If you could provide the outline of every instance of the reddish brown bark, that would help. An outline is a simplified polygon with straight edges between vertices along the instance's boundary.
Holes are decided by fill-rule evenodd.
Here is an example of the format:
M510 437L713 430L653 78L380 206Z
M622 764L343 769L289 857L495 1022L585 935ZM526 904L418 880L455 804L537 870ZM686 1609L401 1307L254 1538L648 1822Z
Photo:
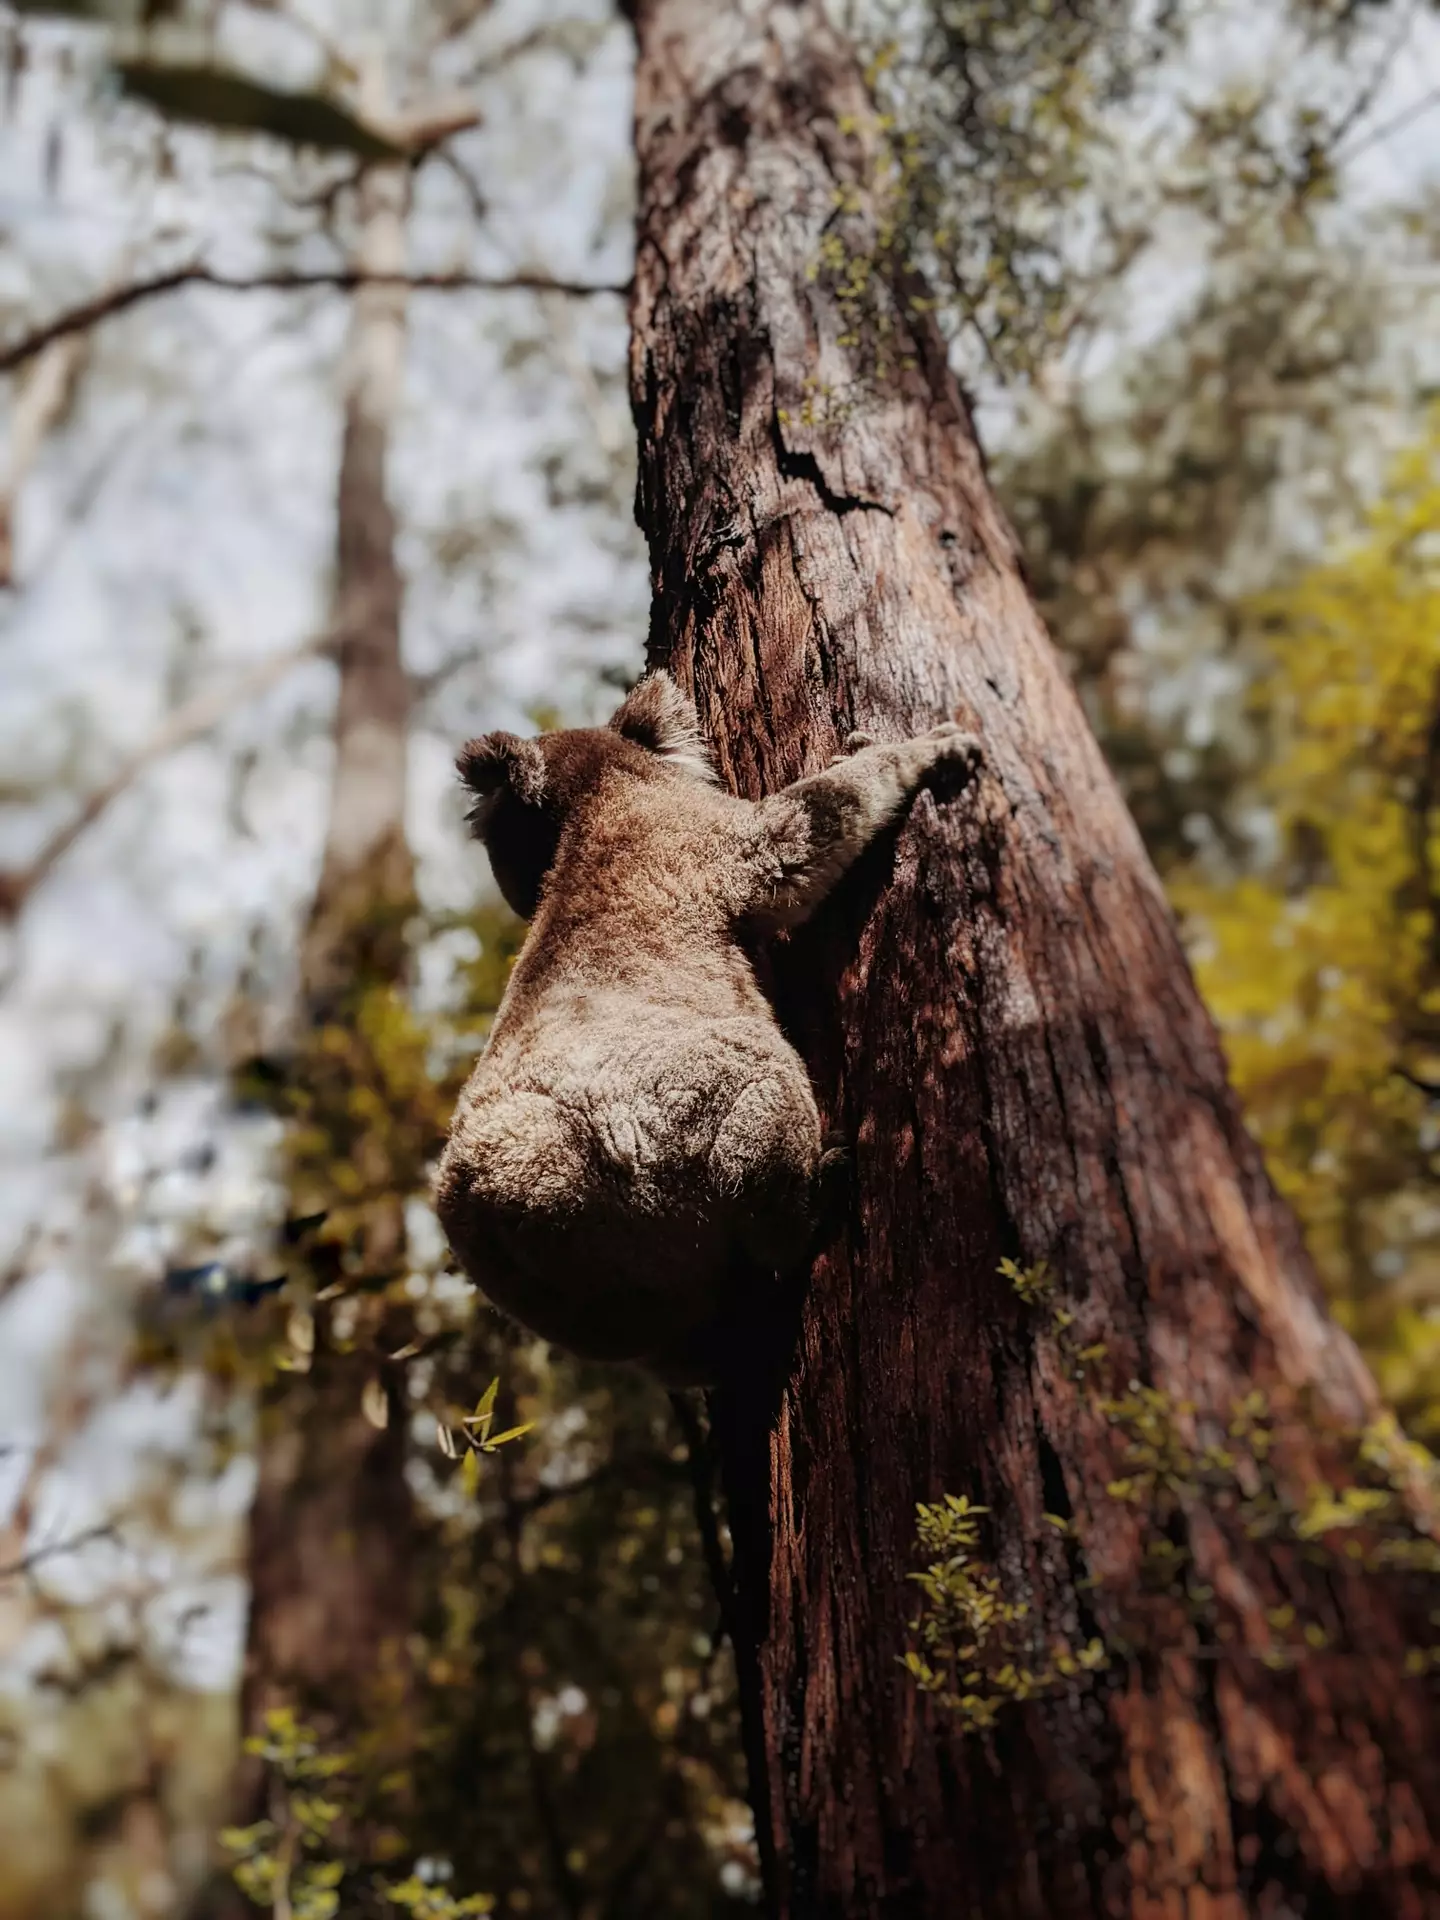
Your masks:
M1431 1684L1405 1672L1415 1595L1285 1531L1258 1540L1229 1496L1181 1472L1135 1504L1109 1490L1125 1468L1126 1419L1102 1404L1133 1380L1155 1388L1189 1441L1224 1440L1237 1401L1259 1387L1281 1415L1269 1477L1282 1504L1359 1471L1351 1442L1321 1435L1374 1413L1373 1383L1321 1306L1298 1234L1240 1120L1159 885L1025 591L1013 540L990 494L966 409L912 281L875 251L875 125L854 60L813 0L640 0L636 120L640 197L631 381L640 442L639 518L650 543L655 596L651 654L692 687L727 780L752 797L822 766L851 728L896 736L953 715L984 735L992 765L979 800L922 798L899 841L865 864L815 929L773 957L778 1003L854 1156L848 1222L814 1273L797 1344L774 1387L726 1394L716 1405L736 1547L737 1636L771 1912L785 1916L1044 1916L1406 1915L1439 1913L1440 1754ZM1035 1652L1102 1639L1108 1668L1002 1707L988 1736L921 1694L899 1663L916 1606L915 1504L952 1492L989 1506L983 1551L1006 1596L1029 1607L1015 1635ZM1280 1648L1273 1610L1288 1604L1328 1642L1275 1673L1258 1656ZM1056 1303L1030 1307L997 1269L1005 1256L1054 1268ZM1146 1597L1144 1574L1159 1530L1189 1571Z

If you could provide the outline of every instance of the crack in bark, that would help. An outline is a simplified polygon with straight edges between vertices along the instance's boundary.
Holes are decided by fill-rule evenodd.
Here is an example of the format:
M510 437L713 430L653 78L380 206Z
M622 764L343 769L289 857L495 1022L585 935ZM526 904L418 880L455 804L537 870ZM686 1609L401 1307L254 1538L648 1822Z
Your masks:
M815 453L808 449L793 449L786 444L778 414L772 417L772 434L779 471L783 478L810 483L816 493L822 506L839 517L858 511L873 511L894 519L897 510L887 503L864 496L839 492L832 487Z

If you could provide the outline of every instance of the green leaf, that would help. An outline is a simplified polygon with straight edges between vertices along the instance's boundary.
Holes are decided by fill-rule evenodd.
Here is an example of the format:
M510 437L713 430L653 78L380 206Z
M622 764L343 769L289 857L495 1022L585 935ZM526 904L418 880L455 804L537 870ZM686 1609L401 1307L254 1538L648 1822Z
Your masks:
M228 1851L243 1855L252 1854L271 1844L277 1836L277 1829L273 1821L265 1820L246 1827L225 1827L218 1836L221 1846Z
M223 131L266 134L293 146L352 153L365 160L402 158L403 149L358 118L330 96L313 92L290 92L266 85L246 75L207 64L170 62L141 58L117 61L114 68L126 96L143 102L171 121Z
M479 1455L473 1451L466 1453L460 1469L460 1480L462 1489L468 1497L474 1497L478 1490L479 1482Z
M32 17L66 19L122 28L140 26L143 17L151 20L174 16L178 11L178 0L173 0L147 11L141 0L10 0L16 12Z
M483 1443L485 1452L494 1451L504 1444L520 1437L532 1430L536 1425L536 1421L528 1421L504 1431L497 1435L489 1436Z

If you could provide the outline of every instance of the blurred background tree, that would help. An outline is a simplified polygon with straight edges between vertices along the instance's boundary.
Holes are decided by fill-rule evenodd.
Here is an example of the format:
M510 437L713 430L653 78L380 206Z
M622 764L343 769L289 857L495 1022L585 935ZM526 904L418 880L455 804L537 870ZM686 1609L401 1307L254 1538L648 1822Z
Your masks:
M1427 433L1398 460L1355 538L1246 608L1265 657L1251 689L1251 710L1268 748L1250 784L1266 837L1238 878L1200 858L1175 875L1175 895L1193 928L1199 977L1226 1034L1236 1083L1277 1180L1304 1220L1311 1247L1343 1316L1376 1362L1384 1390L1415 1433L1432 1440L1440 1424L1440 1222L1435 1193L1436 1103L1440 1098L1440 904L1436 891L1436 808L1440 787L1440 444L1433 415Z
M218 1826L271 1805L275 1772L253 1757L233 1784L241 1666L248 1726L291 1704L348 1768L327 1843L348 1877L344 1912L378 1910L418 1860L433 1884L535 1915L714 1915L755 1896L729 1665L707 1571L687 1438L659 1391L528 1343L452 1280L425 1196L426 1164L516 946L448 787L454 745L482 727L598 716L638 669L649 589L634 527L622 298L629 260L628 34L604 0L477 5L30 7L0 15L0 366L9 378L0 498L5 663L0 1044L6 1064L0 1622L0 1914L156 1915L236 1909ZM893 245L929 271L1043 607L1182 911L1248 1107L1344 1311L1412 1421L1440 1418L1435 1202L1434 662L1437 21L1423 6L1267 4L866 4L844 9L892 119ZM500 1426L535 1424L473 1469L436 1446L498 1375Z

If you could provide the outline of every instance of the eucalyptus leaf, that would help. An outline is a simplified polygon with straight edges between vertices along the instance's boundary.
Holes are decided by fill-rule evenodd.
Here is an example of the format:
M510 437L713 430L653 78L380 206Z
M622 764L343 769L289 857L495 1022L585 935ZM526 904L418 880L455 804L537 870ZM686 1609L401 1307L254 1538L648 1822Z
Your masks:
M252 77L213 65L138 58L115 61L114 68L126 96L142 101L170 120L225 131L266 134L294 146L352 153L363 159L378 160L401 158L404 150L326 93L288 91L266 85Z
M143 0L9 0L15 11L23 16L72 20L122 29L138 27L144 18L157 19L178 10L174 4L146 9Z

